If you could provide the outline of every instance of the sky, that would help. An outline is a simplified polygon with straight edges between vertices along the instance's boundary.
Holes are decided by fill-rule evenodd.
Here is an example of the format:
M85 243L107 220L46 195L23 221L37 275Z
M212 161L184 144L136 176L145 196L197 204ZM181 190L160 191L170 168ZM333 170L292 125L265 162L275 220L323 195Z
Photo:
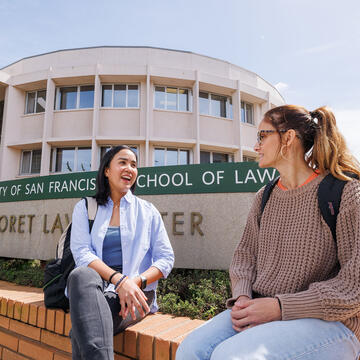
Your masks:
M150 46L189 51L221 59L253 71L278 88L287 103L302 105L311 110L324 105L330 106L335 112L339 128L343 133L352 152L360 161L360 0L344 0L340 3L334 0L152 0L30 0L0 0L0 68L25 57L62 49L98 46Z

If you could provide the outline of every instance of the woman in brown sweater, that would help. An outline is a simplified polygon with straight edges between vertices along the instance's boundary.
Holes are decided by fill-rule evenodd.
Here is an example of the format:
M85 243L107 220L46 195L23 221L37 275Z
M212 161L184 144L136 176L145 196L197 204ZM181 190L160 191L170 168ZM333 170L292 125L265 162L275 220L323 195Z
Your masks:
M230 270L233 297L227 301L228 310L218 315L188 336L179 347L176 360L210 359L215 360L254 360L277 359L356 360L360 355L360 182L348 176L348 172L360 176L359 164L347 149L345 142L336 125L335 117L329 108L323 107L311 112L302 107L287 105L268 110L259 126L256 147L260 167L275 167L280 174L280 178L273 190L261 215L261 201L264 187L257 193L242 237L235 251ZM342 195L336 227L336 242L320 211L317 198L319 184L328 173L339 179L346 181Z

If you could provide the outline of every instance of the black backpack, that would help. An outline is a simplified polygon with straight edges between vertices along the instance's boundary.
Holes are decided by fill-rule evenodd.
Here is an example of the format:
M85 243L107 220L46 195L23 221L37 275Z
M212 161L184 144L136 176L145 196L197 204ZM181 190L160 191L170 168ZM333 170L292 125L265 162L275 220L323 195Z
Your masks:
M56 253L56 258L48 263L45 268L44 277L44 287L43 285L45 307L52 308L63 309L66 313L69 308L69 303L68 299L65 295L65 290L69 274L75 268L75 263L70 249L71 227L71 222L69 224L62 234L58 242ZM95 199L91 197L85 197L85 202L88 213L89 225L89 234L91 231L97 210L97 203Z
M331 231L335 243L337 243L336 234L336 222L339 211L343 189L347 181L335 178L332 174L329 174L320 182L318 190L318 202L319 206L322 216L329 227ZM274 187L280 178L278 177L271 181L266 185L262 196L261 207L261 215L265 208L267 202ZM351 173L346 173L347 176L358 179L358 175Z

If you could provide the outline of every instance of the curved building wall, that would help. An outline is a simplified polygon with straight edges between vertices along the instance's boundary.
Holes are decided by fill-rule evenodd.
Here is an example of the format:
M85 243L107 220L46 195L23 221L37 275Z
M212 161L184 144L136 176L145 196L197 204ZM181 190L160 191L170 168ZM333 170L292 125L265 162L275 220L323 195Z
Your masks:
M188 52L144 47L101 47L59 51L23 59L0 70L0 112L1 120L0 181L25 176L47 175L60 172L96 170L102 153L111 146L121 144L133 146L138 152L140 166L146 166L208 162L251 160L255 155L253 149L257 126L263 113L270 108L285 103L276 89L256 74L224 61Z

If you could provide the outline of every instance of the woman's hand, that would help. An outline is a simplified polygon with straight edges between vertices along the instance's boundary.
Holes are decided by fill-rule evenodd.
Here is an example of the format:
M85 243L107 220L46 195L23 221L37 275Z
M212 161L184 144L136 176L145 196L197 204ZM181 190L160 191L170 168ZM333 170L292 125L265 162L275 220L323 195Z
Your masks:
M235 303L231 311L231 316L233 327L235 330L239 332L251 327L264 323L277 320L281 320L281 312L279 304L277 298L263 298L251 299L241 296Z
M133 320L136 320L135 307L139 312L142 317L143 317L151 310L146 302L147 298L143 292L136 283L133 279L127 278L118 286L116 291L118 295L120 300L121 310L120 314L124 320L130 311L130 313Z

